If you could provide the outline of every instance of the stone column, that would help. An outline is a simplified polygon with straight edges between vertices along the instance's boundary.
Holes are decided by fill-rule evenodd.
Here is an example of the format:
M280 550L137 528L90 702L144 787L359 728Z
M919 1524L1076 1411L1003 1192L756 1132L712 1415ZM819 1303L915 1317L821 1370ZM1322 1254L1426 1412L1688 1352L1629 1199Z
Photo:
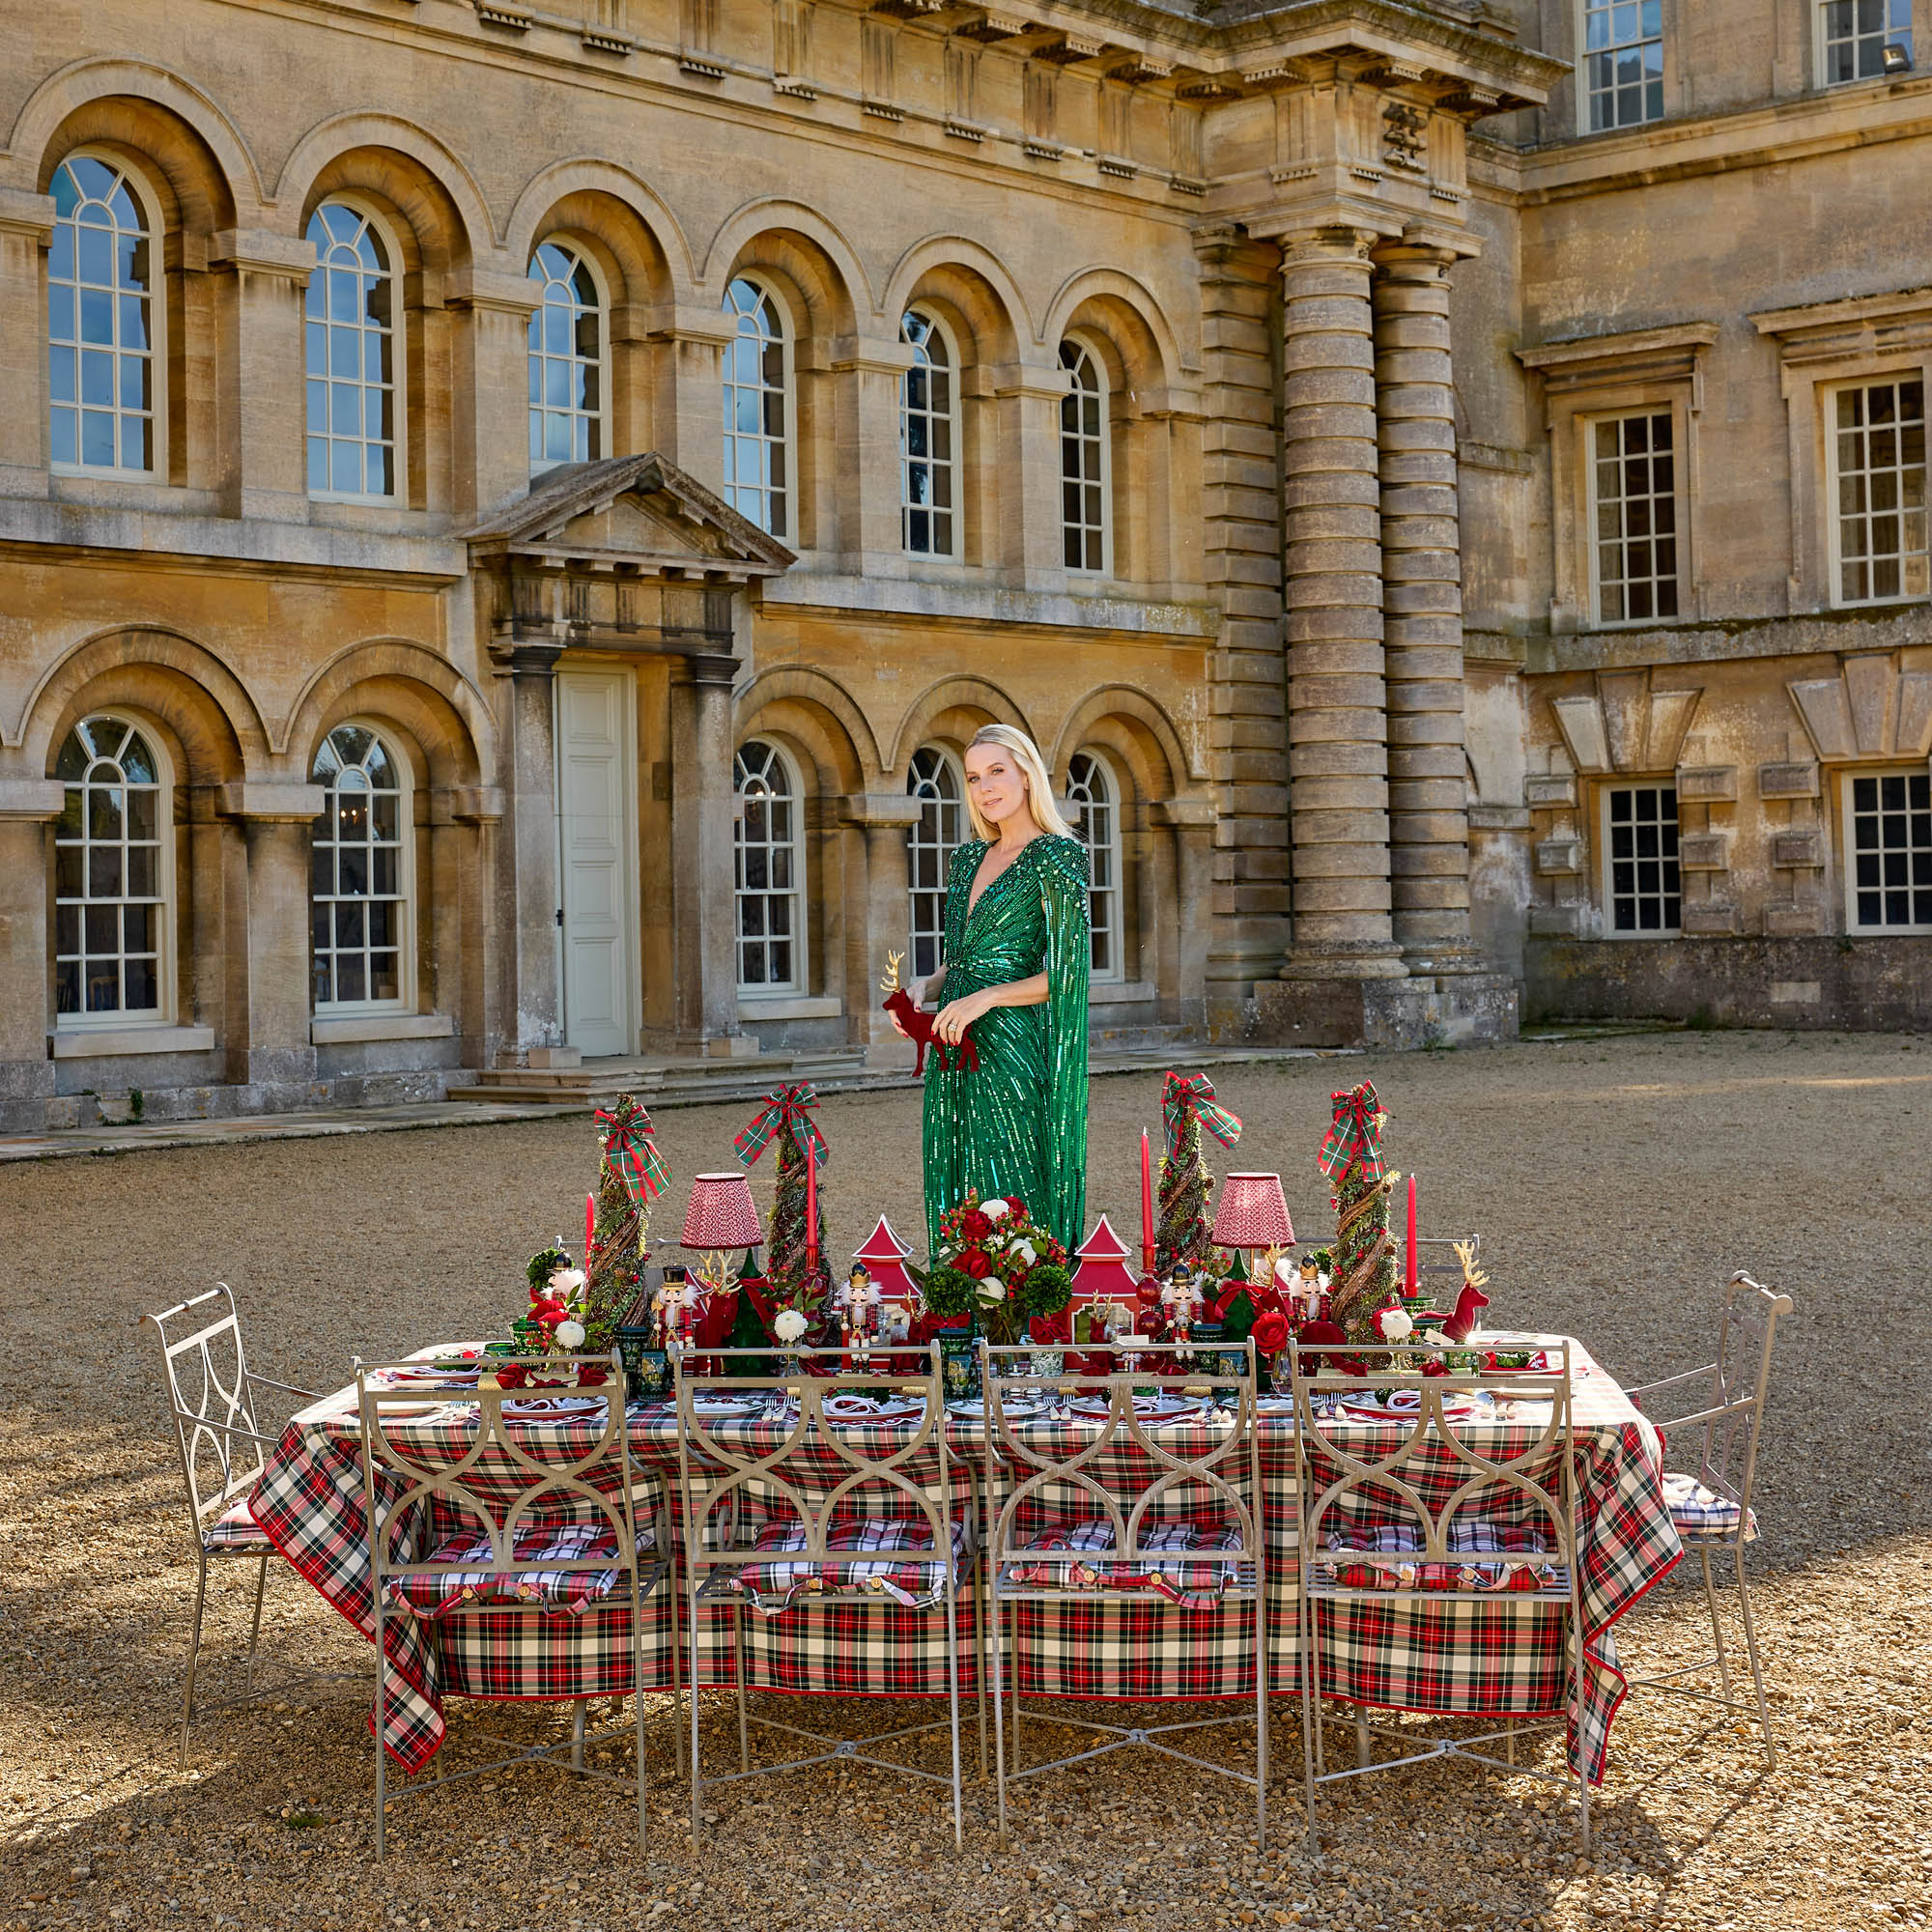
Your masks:
M530 481L527 418L528 321L541 297L537 284L524 274L471 268L453 272L445 291L445 305L457 314L450 346L457 392L452 401L455 450L453 513L459 518L480 517L507 499L525 493Z
M1449 246L1416 242L1378 250L1374 290L1385 628L1393 932L1411 973L1471 972L1479 966L1470 939L1459 514L1447 277L1459 252Z
M898 1036L883 1008L878 982L884 976L888 951L907 953L899 968L902 984L914 975L909 950L907 834L921 817L922 802L904 792L850 795L839 802L841 823L862 829L866 854L866 906L863 926L848 953L849 1018L854 1040L867 1046L868 1066L911 1065L914 1047Z
M225 815L243 821L246 849L246 994L243 1011L228 1013L227 1056L231 1078L240 1076L250 1090L244 1111L277 1111L308 1102L316 1077L316 1056L311 1040L310 908L312 827L327 802L322 786L304 783L242 781L223 785L218 806Z
M501 846L513 944L514 991L499 1058L511 1065L529 1065L532 1050L545 1055L561 1046L558 962L559 894L553 680L561 646L520 642L510 651L511 690L508 834Z
M668 861L672 873L676 1013L680 1042L717 1056L756 1055L757 1040L739 1027L736 977L732 686L738 661L727 653L699 653L685 659L683 679L673 685L671 735L672 836Z
M1171 921L1179 942L1177 974L1179 1007L1175 1017L1181 1026L1200 1027L1206 1022L1206 988L1212 925L1214 838L1218 816L1210 799L1182 798L1156 802L1150 807L1150 817L1154 825L1170 828L1174 846L1175 901L1171 911L1164 910L1158 917Z
M1406 975L1391 929L1376 389L1368 233L1342 226L1287 236L1282 241L1285 301L1283 422L1293 942L1281 978L1292 980L1359 981Z
M54 206L50 196L12 187L0 188L0 393L11 399L0 414L0 487L10 496L47 496L47 414L44 365L47 316L42 279L43 258L52 237Z
M899 460L899 407L903 381L915 358L908 344L844 337L834 344L829 373L835 395L833 411L834 498L838 505L838 528L820 534L820 547L857 554L866 575L903 575L907 569L901 518Z
M55 1092L55 1068L47 1048L52 1013L48 942L50 919L49 848L46 827L65 809L66 787L53 780L14 779L0 781L0 1128L37 1133L47 1126L46 1104Z
M1062 580L1065 567L1062 542L1060 416L1062 401L1070 392L1070 376L1058 366L997 365L988 372L1000 428L1000 486L992 493L1000 522L997 543L988 542L985 560L1018 571L1028 588Z
M210 268L229 270L225 285L216 284L220 337L216 376L218 431L217 471L222 508L227 515L289 522L307 522L305 390L289 373L304 367L304 292L316 262L313 242L262 230L226 230L212 238Z

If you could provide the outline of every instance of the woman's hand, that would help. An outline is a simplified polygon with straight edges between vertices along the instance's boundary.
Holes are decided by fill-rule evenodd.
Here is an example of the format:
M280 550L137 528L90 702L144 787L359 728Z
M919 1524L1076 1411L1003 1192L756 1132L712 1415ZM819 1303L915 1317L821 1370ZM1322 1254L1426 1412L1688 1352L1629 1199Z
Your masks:
M915 1011L923 1007L925 1001L927 980L917 979L905 982L904 989ZM902 1038L913 1038L895 1013L889 1010L889 1017L895 1030Z
M965 1035L966 1030L998 1003L992 996L992 989L984 989L948 1003L940 1011L935 1022L935 1036L948 1045L956 1045Z

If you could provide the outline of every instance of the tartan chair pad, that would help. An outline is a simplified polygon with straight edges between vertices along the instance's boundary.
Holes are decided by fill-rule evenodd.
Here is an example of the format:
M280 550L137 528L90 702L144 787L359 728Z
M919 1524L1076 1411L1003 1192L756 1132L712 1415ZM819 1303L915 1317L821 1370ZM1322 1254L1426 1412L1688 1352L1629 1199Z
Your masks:
M833 1524L827 1535L827 1550L841 1552L898 1552L895 1559L773 1562L746 1565L730 1575L720 1572L715 1591L722 1596L744 1595L762 1615L779 1616L798 1596L869 1592L887 1596L907 1609L925 1610L945 1599L946 1560L929 1553L933 1548L930 1524L923 1518L904 1519L860 1519ZM768 1521L756 1537L753 1549L778 1555L807 1548L806 1527L798 1520ZM951 1521L953 1571L956 1577L967 1546L967 1524L961 1520Z
M1672 1522L1682 1541L1729 1540L1737 1534L1742 1507L1735 1499L1715 1492L1688 1474L1665 1472L1662 1477L1662 1491ZM1758 1530L1754 1510L1745 1523L1744 1542L1756 1541Z
M249 1513L249 1497L245 1494L236 1498L219 1516L203 1527L201 1537L203 1548L210 1554L235 1554L263 1555L274 1553L273 1545Z
M1372 1528L1336 1528L1324 1539L1330 1552L1357 1556L1357 1561L1317 1563L1310 1574L1313 1586L1350 1589L1508 1591L1568 1591L1568 1568L1558 1564L1531 1565L1506 1561L1418 1562L1412 1559L1425 1544L1420 1530L1408 1524L1385 1524ZM1447 1543L1451 1551L1469 1558L1541 1555L1548 1548L1544 1537L1526 1525L1472 1520L1450 1522Z
M481 1529L467 1529L442 1538L421 1561L436 1563L475 1563L483 1567L392 1577L384 1583L384 1604L431 1622L469 1605L522 1603L553 1615L580 1616L617 1587L624 1575L620 1568L564 1571L492 1571L489 1537ZM569 1521L529 1525L517 1531L511 1562L573 1561L617 1554L616 1533L607 1521ZM647 1522L638 1526L638 1548L640 1553L655 1548L655 1527Z
M1139 1535L1142 1557L1127 1561L1008 1561L1004 1575L1011 1584L1025 1588L1074 1589L1107 1592L1152 1591L1181 1608L1207 1609L1218 1606L1232 1584L1253 1585L1253 1564L1209 1560L1213 1553L1240 1549L1240 1531L1221 1521L1186 1520L1142 1525ZM1113 1524L1102 1518L1051 1524L1028 1540L1024 1548L1030 1552L1077 1552L1099 1559L1113 1555L1117 1548ZM1156 1554L1171 1554L1176 1561L1143 1560Z

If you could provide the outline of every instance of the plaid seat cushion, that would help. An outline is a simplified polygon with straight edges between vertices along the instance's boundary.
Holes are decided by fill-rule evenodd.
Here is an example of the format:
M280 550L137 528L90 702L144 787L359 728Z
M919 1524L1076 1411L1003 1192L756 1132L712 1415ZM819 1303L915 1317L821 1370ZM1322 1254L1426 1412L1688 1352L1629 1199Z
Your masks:
M553 1615L579 1616L616 1588L624 1576L619 1568L561 1571L492 1571L490 1542L485 1531L473 1527L443 1538L421 1561L440 1564L474 1564L482 1567L391 1577L384 1585L384 1604L432 1622L467 1605L524 1604ZM517 1532L512 1551L512 1563L570 1561L616 1556L616 1531L605 1520L528 1525ZM641 1552L655 1548L655 1527L648 1522L638 1525L638 1548Z
M1506 1559L1546 1553L1547 1539L1527 1525L1479 1520L1451 1521L1447 1541L1450 1551L1474 1560L1425 1563L1412 1560L1424 1546L1421 1530L1407 1523L1331 1529L1325 1540L1331 1553L1356 1555L1357 1561L1316 1564L1310 1579L1315 1585L1348 1589L1509 1591L1568 1591L1568 1568L1559 1564L1530 1564Z
M842 1552L838 1560L776 1561L747 1565L716 1586L724 1595L743 1593L761 1614L776 1617L799 1596L866 1592L885 1595L908 1609L926 1609L945 1599L945 1561L929 1553L933 1547L930 1524L923 1518L864 1519L832 1525L827 1538L827 1550ZM780 1555L807 1549L807 1532L801 1520L773 1520L757 1534L753 1549ZM967 1525L960 1520L951 1523L953 1566L956 1575L967 1545ZM896 1556L868 1561L844 1558L843 1552L898 1552Z
M273 1554L273 1546L249 1514L248 1496L244 1494L234 1499L220 1515L202 1529L202 1545L209 1553Z
M1741 1516L1740 1503L1709 1489L1691 1475L1667 1472L1662 1477L1663 1495L1674 1526L1682 1540L1728 1540L1736 1535ZM1744 1541L1755 1541L1759 1532L1753 1511L1745 1525Z
M1253 1565L1211 1560L1215 1552L1231 1552L1240 1548L1240 1533L1223 1521L1186 1520L1144 1524L1139 1533L1141 1556L1131 1560L1019 1561L1007 1565L1006 1577L1017 1587L1108 1591L1151 1591L1183 1609L1215 1608L1233 1582L1253 1583ZM1077 1554L1103 1560L1117 1552L1114 1527L1108 1520L1096 1519L1051 1524L1027 1541L1027 1552ZM1173 1561L1145 1560L1169 1554Z

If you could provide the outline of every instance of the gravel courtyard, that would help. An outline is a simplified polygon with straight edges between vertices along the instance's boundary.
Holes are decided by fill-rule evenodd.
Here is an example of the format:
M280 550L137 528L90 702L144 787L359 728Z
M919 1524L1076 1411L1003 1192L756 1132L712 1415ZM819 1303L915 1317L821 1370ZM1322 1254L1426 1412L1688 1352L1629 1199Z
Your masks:
M540 1772L411 1803L379 1868L368 1846L373 1770L357 1685L207 1717L181 1772L173 1742L193 1583L151 1341L136 1319L224 1278L237 1289L257 1370L323 1389L347 1380L350 1360L501 1329L521 1303L524 1257L580 1221L596 1150L586 1119L47 1161L0 1169L0 1241L16 1259L0 1358L0 1927L81 1926L724 1928L1151 1927L1808 1927L1924 1924L1932 1917L1931 1485L1925 1422L1932 1394L1932 1039L1682 1034L1216 1070L1219 1094L1248 1123L1236 1165L1280 1169L1304 1240L1333 1230L1313 1158L1337 1080L1373 1076L1391 1114L1390 1159L1420 1174L1426 1233L1482 1229L1495 1323L1574 1331L1626 1383L1704 1361L1719 1283L1740 1264L1796 1296L1776 1367L1752 1569L1781 1759L1768 1776L1753 1735L1639 1692L1616 1723L1591 1865L1577 1861L1573 1811L1545 1786L1449 1767L1328 1789L1320 1859L1303 1854L1295 1797L1299 1730L1287 1703L1275 1726L1276 1834L1260 1858L1238 1789L1135 1752L1034 1784L1009 1854L996 1852L988 1791L969 1779L965 1855L923 1796L875 1775L772 1779L721 1802L719 1826L694 1855L671 1771L669 1699L653 1708L653 1840L640 1859L620 1791ZM829 1236L855 1246L881 1208L910 1238L920 1230L917 1093L827 1100ZM1157 1074L1095 1082L1090 1207L1133 1229L1138 1128L1158 1126ZM367 1649L287 1570L270 1577L264 1658L356 1667ZM1627 1669L1690 1656L1704 1617L1700 1591L1673 1577L1618 1628ZM723 1166L748 1106L662 1113L657 1123L678 1205L693 1171ZM215 1577L205 1659L215 1695L245 1642L247 1591L240 1573Z

